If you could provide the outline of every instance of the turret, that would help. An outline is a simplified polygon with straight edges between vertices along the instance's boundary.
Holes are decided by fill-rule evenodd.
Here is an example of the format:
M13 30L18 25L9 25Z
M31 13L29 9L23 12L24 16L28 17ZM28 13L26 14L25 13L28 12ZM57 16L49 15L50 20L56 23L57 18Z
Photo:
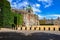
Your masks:
M26 11L30 13L34 12L33 11L31 6L29 4L26 8Z

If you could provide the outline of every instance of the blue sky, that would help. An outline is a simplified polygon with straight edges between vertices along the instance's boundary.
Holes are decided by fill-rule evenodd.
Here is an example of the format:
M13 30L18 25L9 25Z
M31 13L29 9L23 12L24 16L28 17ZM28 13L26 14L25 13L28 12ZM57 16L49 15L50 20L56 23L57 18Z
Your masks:
M12 8L17 9L23 9L21 8L25 7L30 4L31 5L35 15L36 13L39 17L39 19L41 19L45 17L47 19L52 19L50 18L57 19L55 18L60 17L60 0L7 0L9 1Z

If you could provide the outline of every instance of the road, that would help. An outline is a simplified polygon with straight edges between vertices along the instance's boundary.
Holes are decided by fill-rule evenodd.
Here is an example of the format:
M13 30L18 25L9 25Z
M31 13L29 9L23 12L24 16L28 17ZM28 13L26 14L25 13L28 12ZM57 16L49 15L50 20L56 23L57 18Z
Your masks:
M60 40L60 35L51 34L47 33L41 33L43 32L37 33L33 33L30 35L26 36L22 33L10 32L0 32L0 40Z
M0 32L0 40L60 40L60 35L53 34L45 32L40 31L42 32L35 32L28 34L30 35L25 35L25 33L31 32L33 31L26 31L14 30L8 29L4 28L6 29L1 29Z

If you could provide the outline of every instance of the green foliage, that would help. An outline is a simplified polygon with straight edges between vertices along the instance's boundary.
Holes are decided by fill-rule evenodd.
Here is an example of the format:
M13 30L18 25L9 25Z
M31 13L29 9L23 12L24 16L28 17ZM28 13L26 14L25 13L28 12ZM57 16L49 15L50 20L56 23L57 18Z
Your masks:
M18 21L19 25L22 25L23 23L23 15L19 14L19 18Z
M9 8L8 8L4 6L3 9L3 26L7 26L10 25L10 19L11 21L10 12Z
M14 16L17 17L17 23L18 25L22 25L23 23L23 15L22 14L14 13Z
M4 26L10 26L12 22L12 19L11 16L12 18L11 14L10 7L11 9L10 4L7 0L4 0L0 1L0 6L1 10L0 15L0 26L6 27Z
M40 20L39 23L41 24L45 24L46 20Z
M8 1L4 0L0 1L0 9L2 6L2 11L0 13L0 26L5 27L12 27L12 24L14 24L14 18L16 15L17 19L17 25L22 25L23 21L23 15L21 14L16 13L11 11L10 8L11 10L10 3Z

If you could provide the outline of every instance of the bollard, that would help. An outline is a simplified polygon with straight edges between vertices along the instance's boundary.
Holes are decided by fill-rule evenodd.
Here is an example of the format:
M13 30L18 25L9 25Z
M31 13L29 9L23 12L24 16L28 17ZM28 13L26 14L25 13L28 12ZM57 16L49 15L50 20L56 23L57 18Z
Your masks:
M21 29L22 31L22 26Z
M55 27L54 26L53 31L55 31Z
M44 30L45 32L45 28L44 26Z
M27 30L27 27L25 27L25 30Z
M30 27L30 31L32 28L33 27Z
M39 29L40 30L41 30L40 26Z
M59 30L60 32L60 27Z
M36 30L36 27L34 27L34 30Z
M50 27L48 29L50 32Z

